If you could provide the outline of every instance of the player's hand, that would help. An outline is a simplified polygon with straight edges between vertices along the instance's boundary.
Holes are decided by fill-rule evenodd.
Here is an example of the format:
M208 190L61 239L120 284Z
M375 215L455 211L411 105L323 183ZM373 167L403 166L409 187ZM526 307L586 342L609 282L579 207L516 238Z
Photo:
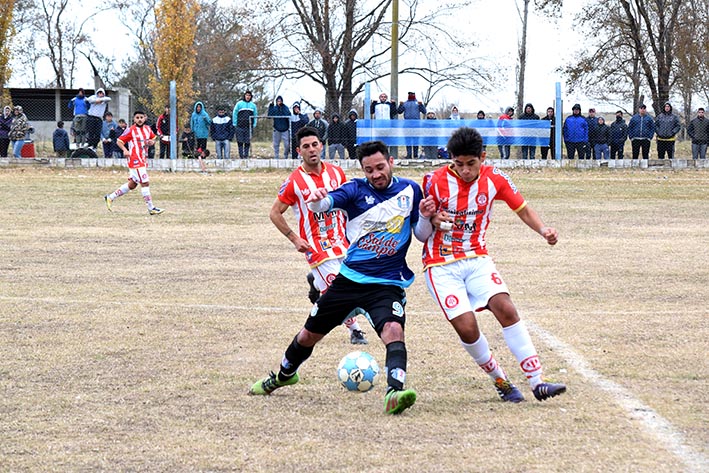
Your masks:
M436 210L436 206L432 196L430 195L420 201L419 207L419 211L421 215L425 218L430 218L435 214Z
M544 237L549 245L555 245L558 241L558 233L556 229L552 227L543 227L540 230L540 234Z
M317 188L316 190L312 192L308 198L306 200L306 204L308 203L315 202L319 201L325 198L328 194L328 193L327 189L323 188Z
M155 140L154 139L150 139L146 141L147 146L153 146L155 144Z
M436 228L442 231L447 231L451 230L454 220L445 210L439 210L431 219L431 224Z

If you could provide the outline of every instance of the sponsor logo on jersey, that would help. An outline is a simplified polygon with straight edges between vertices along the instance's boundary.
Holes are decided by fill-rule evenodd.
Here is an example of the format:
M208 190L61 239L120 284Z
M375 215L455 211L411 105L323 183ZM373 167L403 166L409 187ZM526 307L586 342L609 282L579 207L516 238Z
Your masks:
M365 197L365 201L368 205L372 205L376 202L375 201L374 197L368 195L366 196Z
M400 216L395 216L386 222L386 231L390 233L400 233L402 229L404 222L404 217Z
M397 204L400 209L405 210L409 209L411 205L411 200L409 196L405 195L401 195L397 197Z
M320 243L321 247L323 251L326 251L332 248L332 246L329 240L321 240Z
M446 308L450 309L454 308L458 306L459 302L458 298L454 295L448 295L445 299L444 303L446 307Z
M439 252L440 256L449 256L453 254L453 252L452 247L448 246L440 246L439 248Z
M378 237L371 233L360 240L357 245L360 249L375 253L377 258L383 255L386 256L392 256L396 254L398 242L394 237L385 238L383 237Z

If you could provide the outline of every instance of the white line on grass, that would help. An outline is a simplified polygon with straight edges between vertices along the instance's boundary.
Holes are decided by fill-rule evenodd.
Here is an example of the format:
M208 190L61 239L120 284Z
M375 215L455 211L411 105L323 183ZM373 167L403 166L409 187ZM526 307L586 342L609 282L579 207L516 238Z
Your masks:
M527 319L526 324L532 333L561 355L572 368L595 385L612 396L619 405L634 419L640 422L646 431L654 437L684 464L690 472L702 472L709 471L709 459L687 445L683 435L668 421L661 416L653 409L633 396L631 392L616 383L605 378L589 366L585 359L567 344L559 340L553 335ZM140 305L164 306L199 309L226 310L243 310L265 312L293 312L306 311L308 307L261 307L221 304L191 304L177 303L141 302ZM131 303L126 301L71 300L56 298L14 297L0 295L0 300L12 301L35 302L57 304L108 305L125 305ZM409 313L423 315L441 315L436 311L418 311L410 310Z
M605 378L589 366L585 359L568 345L558 339L553 335L530 321L526 319L525 324L535 336L541 339L550 347L560 354L572 368L595 385L612 396L619 405L634 419L640 422L644 429L684 463L688 470L692 472L704 472L709 471L709 460L700 452L696 451L687 445L683 435L668 421L661 416L654 410L636 398L626 389L620 385Z

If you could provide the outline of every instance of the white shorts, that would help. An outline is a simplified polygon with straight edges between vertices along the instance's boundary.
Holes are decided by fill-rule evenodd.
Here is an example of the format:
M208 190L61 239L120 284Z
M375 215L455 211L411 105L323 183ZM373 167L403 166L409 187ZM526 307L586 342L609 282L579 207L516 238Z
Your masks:
M448 264L430 267L425 271L427 287L434 300L438 303L449 321L466 312L480 311L486 308L490 299L495 295L501 293L509 293L508 288L499 274L492 259L486 256L459 260Z
M314 286L322 293L328 289L335 277L339 274L341 263L344 257L327 260L316 267L310 270L314 277Z
M148 173L146 167L141 167L139 168L129 168L129 179L138 184L149 183Z

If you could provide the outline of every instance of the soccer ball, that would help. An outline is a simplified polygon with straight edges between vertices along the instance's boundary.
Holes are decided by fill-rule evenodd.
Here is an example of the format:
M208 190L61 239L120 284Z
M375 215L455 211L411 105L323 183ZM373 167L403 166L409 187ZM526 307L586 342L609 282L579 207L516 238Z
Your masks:
M342 385L349 391L360 392L366 392L372 389L378 381L379 373L379 367L375 359L369 353L358 351L347 354L340 362L337 369L337 376Z

